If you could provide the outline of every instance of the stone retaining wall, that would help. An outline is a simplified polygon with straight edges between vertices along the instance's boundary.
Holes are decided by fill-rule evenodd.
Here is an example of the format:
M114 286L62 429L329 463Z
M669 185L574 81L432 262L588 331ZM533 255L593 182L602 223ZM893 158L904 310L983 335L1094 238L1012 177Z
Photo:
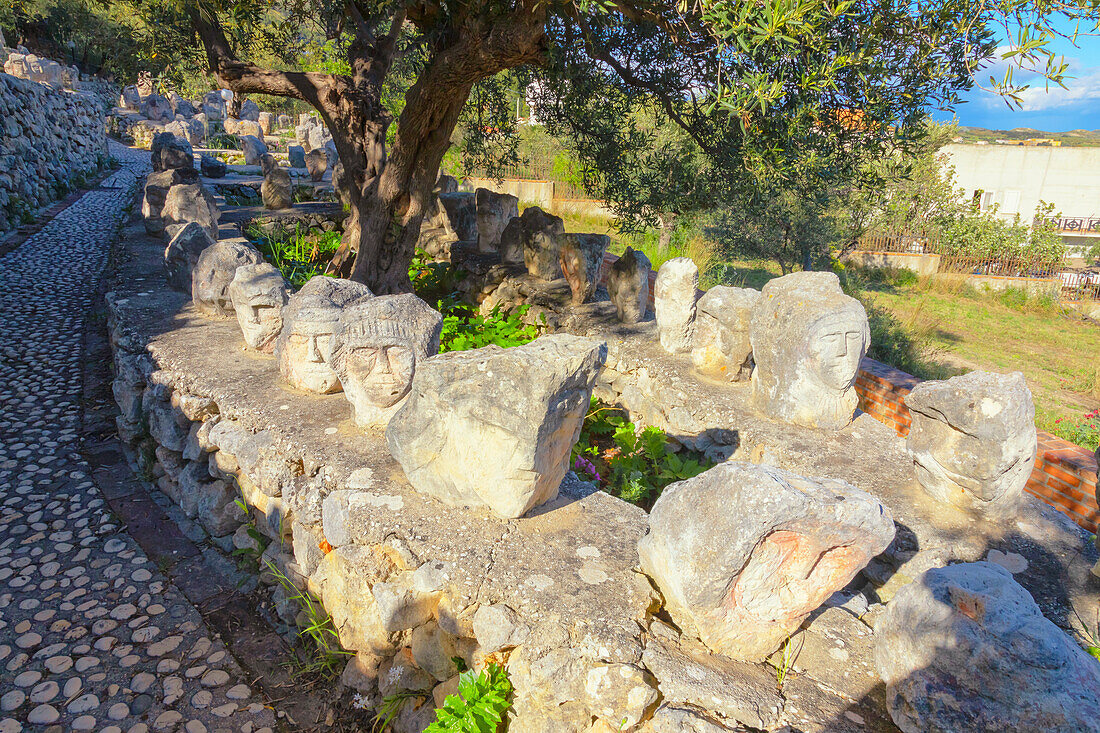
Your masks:
M0 163L0 232L15 228L33 218L35 212L100 170L107 163L107 146L101 107L93 96L56 89L44 84L0 73Z

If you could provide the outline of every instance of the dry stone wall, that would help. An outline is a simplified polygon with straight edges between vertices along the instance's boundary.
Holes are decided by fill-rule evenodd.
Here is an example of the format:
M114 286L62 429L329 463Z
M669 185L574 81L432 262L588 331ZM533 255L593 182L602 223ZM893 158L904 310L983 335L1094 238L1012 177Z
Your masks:
M15 228L33 216L36 210L63 195L69 189L100 170L107 163L107 147L101 106L93 96L56 89L46 84L15 77L5 73L0 75L0 207L0 232Z

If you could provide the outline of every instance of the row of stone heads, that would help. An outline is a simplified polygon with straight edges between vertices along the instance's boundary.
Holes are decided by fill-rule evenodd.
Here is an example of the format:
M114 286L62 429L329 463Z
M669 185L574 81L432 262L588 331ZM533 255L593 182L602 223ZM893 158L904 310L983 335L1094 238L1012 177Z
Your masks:
M661 346L670 354L690 354L694 370L708 378L735 382L751 378L752 401L758 410L785 422L826 430L842 429L854 419L859 399L854 385L871 339L868 318L862 303L844 293L837 276L830 272L797 272L770 281L761 289L716 286L701 294L698 290L698 269L688 257L667 261L656 275L654 304ZM935 499L995 517L1013 517L1036 459L1037 443L1032 396L1021 373L999 374L977 371L942 381L922 381L904 399L913 420L906 442L921 486Z
M20 46L14 50L1 49L6 57L3 62L3 71L11 76L49 85L58 88L73 89L80 78L80 73L77 67L63 65L51 59L40 57L28 51L25 47Z

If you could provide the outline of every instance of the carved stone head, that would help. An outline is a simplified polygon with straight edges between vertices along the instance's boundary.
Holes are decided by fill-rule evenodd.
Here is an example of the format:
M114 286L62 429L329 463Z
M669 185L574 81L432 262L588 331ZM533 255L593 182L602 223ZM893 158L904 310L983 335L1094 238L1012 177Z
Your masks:
M281 375L292 387L320 394L326 394L340 391L340 381L330 365L333 334L339 321L342 308L360 298L369 298L373 296L366 286L346 280L315 276L305 284L299 292L290 297L283 314L283 326L275 346L275 353Z
M282 310L288 300L286 281L272 264L264 264L239 266L228 291L245 341L250 348L268 352L272 351L276 340L282 329Z
M333 338L332 363L352 408L354 422L362 426L385 424L408 395L417 363L438 352L442 316L423 301L410 293L372 298L358 303L343 311Z
M264 261L258 250L243 241L224 240L202 249L192 273L192 299L197 309L207 316L235 317L235 312L229 293L229 287L233 280L237 269L242 266L259 264Z

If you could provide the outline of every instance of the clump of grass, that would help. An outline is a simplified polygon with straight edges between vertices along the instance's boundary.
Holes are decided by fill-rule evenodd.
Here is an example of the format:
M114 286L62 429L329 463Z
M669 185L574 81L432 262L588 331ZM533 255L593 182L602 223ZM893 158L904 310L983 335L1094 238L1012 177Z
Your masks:
M267 233L257 225L249 225L244 235L257 246L267 261L276 267L293 287L299 288L312 277L322 274L341 244L341 233L336 231L323 232L305 230L297 224L292 232L279 227Z
M301 590L271 562L265 559L266 566L282 587L290 600L296 602L305 615L307 622L299 627L298 635L306 647L307 655L306 659L296 659L297 674L305 676L315 676L327 680L334 679L342 670L343 664L352 653L341 648L335 628L331 618L325 611L319 600L307 591Z

